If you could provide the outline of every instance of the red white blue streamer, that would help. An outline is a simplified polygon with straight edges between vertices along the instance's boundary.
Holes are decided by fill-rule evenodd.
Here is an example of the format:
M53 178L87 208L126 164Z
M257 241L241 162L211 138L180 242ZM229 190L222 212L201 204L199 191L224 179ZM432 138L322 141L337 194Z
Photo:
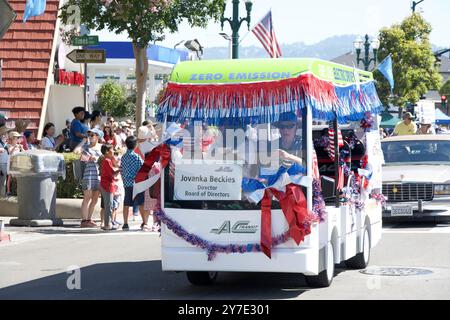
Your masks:
M182 123L186 121L202 121L212 125L220 125L230 123L248 124L271 123L278 121L281 114L288 112L299 114L302 109L307 108L311 110L314 119L330 121L337 118L340 123L351 121L361 120L366 112L370 112L374 114L381 112L382 104L377 95L373 80L359 85L342 86L335 86L330 82L319 79L312 74L308 73L295 78L251 83L225 84L189 84L169 83L160 102L157 114L157 120L162 121L166 119Z

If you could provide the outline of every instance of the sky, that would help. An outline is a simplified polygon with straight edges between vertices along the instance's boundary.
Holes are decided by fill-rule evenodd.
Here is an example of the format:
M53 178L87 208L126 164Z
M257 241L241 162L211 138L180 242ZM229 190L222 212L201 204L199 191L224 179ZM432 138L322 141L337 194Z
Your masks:
M332 36L337 35L355 34L376 36L379 29L400 22L411 13L411 0L253 0L252 23L253 27L271 8L275 32L279 43L303 42L307 44L313 44ZM427 21L431 23L433 28L430 39L432 43L441 47L450 47L450 0L426 0L417 6L416 11L421 12ZM171 48L180 41L197 38L204 47L228 46L228 41L218 34L221 32L220 22L216 23L211 22L206 29L190 28L187 24L183 23L176 34L168 34L165 41L157 43ZM247 25L243 24L240 30L241 46L260 45L256 37L247 30ZM94 31L90 34L98 34L101 41L128 41L126 34L118 35L104 30L100 32ZM228 0L226 16L231 16L231 0ZM240 11L241 17L246 16L245 7L242 0ZM231 34L231 28L226 24L223 32ZM350 49L353 44L349 44Z

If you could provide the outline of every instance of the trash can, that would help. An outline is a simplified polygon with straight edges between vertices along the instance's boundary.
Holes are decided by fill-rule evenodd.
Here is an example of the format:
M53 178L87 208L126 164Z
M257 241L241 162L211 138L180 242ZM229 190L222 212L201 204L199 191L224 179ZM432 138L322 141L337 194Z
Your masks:
M62 220L56 218L56 184L58 177L62 176L65 179L66 172L64 158L62 155L55 152L43 150L28 150L14 155L10 157L9 168L8 172L17 179L18 219L14 219L10 221L10 225L19 226L31 226L33 227L62 225Z

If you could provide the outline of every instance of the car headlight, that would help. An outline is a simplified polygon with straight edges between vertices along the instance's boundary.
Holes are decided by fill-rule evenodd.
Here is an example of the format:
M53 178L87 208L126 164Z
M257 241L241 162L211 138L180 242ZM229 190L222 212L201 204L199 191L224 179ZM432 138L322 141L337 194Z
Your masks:
M437 195L450 195L450 184L445 184L440 185L434 185L434 194Z

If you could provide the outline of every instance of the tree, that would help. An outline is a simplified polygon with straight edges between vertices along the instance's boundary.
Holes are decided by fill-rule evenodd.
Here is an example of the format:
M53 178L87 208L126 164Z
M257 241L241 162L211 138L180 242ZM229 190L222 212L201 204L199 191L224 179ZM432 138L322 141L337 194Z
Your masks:
M102 84L97 94L97 102L93 109L101 109L99 110L106 112L110 115L116 117L122 117L129 116L129 110L127 113L126 104L126 92L124 87L116 82L112 80L108 80Z
M89 29L99 30L106 29L117 34L127 32L132 42L136 65L135 69L137 94L136 105L136 122L138 126L143 120L146 97L148 66L147 50L149 43L163 40L166 32L176 32L180 23L185 19L191 26L200 27L205 27L210 19L218 21L223 11L225 0L68 0L66 4L62 7L60 17L64 24L69 24L73 18L74 8L79 8L80 22Z
M450 97L450 79L448 79L442 86L439 91L440 95L444 95L448 97Z
M393 71L395 83L393 104L399 106L404 106L408 102L415 103L421 99L419 98L430 90L438 89L441 83L441 77L435 65L435 60L429 38L432 28L430 24L424 20L420 14L416 13L406 18L401 24L395 24L389 28L383 28L380 32L380 41L379 60L381 61L391 53L393 64ZM375 78L377 81L377 90L381 100L386 105L388 105L391 92L389 84L379 72L375 72Z

